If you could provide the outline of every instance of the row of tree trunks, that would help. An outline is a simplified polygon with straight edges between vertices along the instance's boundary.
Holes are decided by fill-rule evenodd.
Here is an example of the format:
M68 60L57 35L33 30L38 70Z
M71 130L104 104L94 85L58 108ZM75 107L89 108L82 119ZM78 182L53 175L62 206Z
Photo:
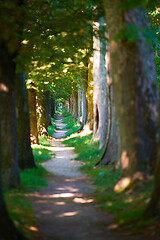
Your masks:
M154 164L154 159L156 159L157 141L157 95L153 57L153 51L151 45L146 43L146 39L139 33L137 41L129 41L126 39L118 39L116 42L115 39L122 29L125 23L133 25L138 28L144 28L147 32L149 27L146 13L143 8L140 7L135 9L122 11L121 9L117 10L117 6L121 4L121 0L113 0L115 1L104 0L107 22L107 26L109 34L110 42L111 70L113 81L113 91L120 132L121 152L121 158L122 178L125 178L127 184L136 178L138 170L149 173L149 163Z
M30 121L31 135L31 139L32 143L37 143L38 145L38 135L48 136L48 126L51 125L51 117L54 118L54 116L56 109L56 104L54 96L50 94L50 91L45 91L38 97L35 89L34 88L30 88L29 90L28 88L29 103Z

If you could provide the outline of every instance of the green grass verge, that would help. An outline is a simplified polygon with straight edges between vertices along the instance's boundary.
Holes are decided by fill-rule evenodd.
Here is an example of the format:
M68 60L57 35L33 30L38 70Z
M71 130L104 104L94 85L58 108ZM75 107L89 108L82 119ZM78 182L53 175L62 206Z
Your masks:
M19 231L23 234L29 239L33 239L35 232L33 231L34 227L36 230L36 223L34 214L30 203L27 198L31 192L32 193L46 186L47 186L47 181L45 177L50 174L38 163L41 163L51 158L53 154L53 153L44 147L49 146L50 146L50 143L48 142L46 137L40 137L39 139L40 145L35 145L37 144L32 145L34 158L37 168L33 169L28 169L20 172L21 186L18 188L7 190L4 192L4 196L7 207L9 214L10 217Z
M96 162L98 161L101 155L103 150L98 150L98 142L92 142L92 134L87 136L81 137L79 136L68 139L62 142L69 146L75 147L75 151L78 155L76 159L82 161L83 165L79 168L92 177L95 190L94 196L95 202L99 205L101 209L105 212L113 213L115 217L115 222L120 226L127 224L129 224L132 226L132 230L137 231L141 230L145 226L146 226L154 220L152 219L143 219L143 213L145 208L147 204L147 199L149 199L153 185L153 178L145 182L140 182L133 186L129 189L121 193L117 193L113 190L115 185L120 178L120 169L115 169L113 165L107 166L103 166L96 168L94 167Z
M63 107L62 112L62 117L63 117L65 118L61 121L67 125L63 128L66 129L68 129L68 132L65 133L65 137L69 137L71 135L75 133L79 130L80 126L80 123L73 117L75 116L70 115L68 112L67 113Z
M54 120L52 117L51 120L52 126L49 126L48 129L48 133L50 137L52 137L54 132L56 131L56 123L55 125Z

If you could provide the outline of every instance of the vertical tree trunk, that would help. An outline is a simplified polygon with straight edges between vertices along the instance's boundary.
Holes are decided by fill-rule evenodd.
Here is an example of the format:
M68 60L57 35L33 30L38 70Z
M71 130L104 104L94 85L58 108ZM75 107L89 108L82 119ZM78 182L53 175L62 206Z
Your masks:
M146 217L160 216L160 92L159 94L159 134L158 151L156 165L155 169L154 178L154 185L152 193L151 199L144 213L144 216Z
M100 96L99 119L100 136L100 140L99 149L100 149L105 145L107 137L108 121L108 117L107 108L108 110L107 104L108 106L107 99L107 80L105 63L106 47L106 40L104 39L105 35L104 33L102 37L100 37L100 55L99 72L99 76L100 92ZM99 29L100 31L104 30L104 25L105 21L104 17L102 17L99 22Z
M99 105L100 93L99 76L99 69L100 51L100 42L97 36L93 36L93 47L94 51L93 56L93 92L93 107L94 119L93 134L93 138L95 141L100 140L99 125ZM95 22L94 24L94 28L97 32L99 28L99 23L97 22Z
M28 97L26 87L25 78L24 74L19 74L16 79L16 105L18 124L18 159L19 167L22 169L31 168L35 167L35 165L32 151L31 146L30 135L29 116L28 101Z
M74 110L74 118L77 119L78 119L78 92L76 91L72 91L73 100Z
M93 69L94 89L94 95L93 93L94 101L94 139L96 140L100 140L99 148L101 149L105 144L107 136L107 84L106 73L105 62L106 46L106 42L103 35L103 37L98 38L94 37L94 54ZM97 24L96 28L101 31L104 27L104 18L102 17Z
M130 24L135 27L146 29L148 32L149 27L146 13L144 9L140 7L132 10L125 10L117 9L117 7L121 2L121 0L112 0L114 1L104 0L107 21L107 25L110 39L111 70L113 82L113 92L115 100L116 109L120 130L120 139L122 152L121 155L122 177L126 177L128 183L134 179L138 170L138 166L142 167L142 161L148 161L156 158L157 134L157 95L153 55L153 51L151 45L146 43L146 39L139 32L137 41L129 40L123 37L123 39L119 39L115 42L115 38L125 25L126 24Z
M81 115L82 111L81 109L82 97L82 91L79 87L78 92L78 119L79 123L81 119Z
M49 125L53 125L51 123L51 102L50 95L50 91L45 91L44 98L44 110L46 118L46 121L47 129Z
M88 80L87 95L86 94L87 100L87 108L88 110L87 123L89 126L90 130L93 130L93 126L94 122L93 117L93 62L90 57L88 67Z
M4 40L0 39L0 86L1 92L0 96L1 108L0 110L1 114L1 127L2 133L1 131L2 154L2 179L4 187L14 187L19 185L20 181L18 169L18 150L17 127L17 121L15 107L15 64L13 60L15 56L12 56L8 51L6 44Z
M1 179L2 175L1 168L2 160L1 151L2 153L1 146L1 124L0 127L0 239L3 240L11 240L9 239L18 240L25 240L25 239L17 230L14 226L12 221L10 219L7 212L6 205L5 205L2 193L2 183ZM3 85L0 84L0 95L3 91ZM0 108L2 108L2 103L0 100ZM1 121L1 114L0 116L0 123Z
M82 85L82 125L84 126L86 124L87 118L87 103L86 94L87 86L86 82L83 82Z
M111 85L109 88L109 102L110 108L108 112L109 112L109 124L108 122L109 127L108 132L108 138L106 143L105 150L100 160L96 165L102 164L100 165L105 165L113 163L115 165L119 165L118 162L120 155L120 143L119 130L118 123L116 115L116 111L115 107L113 94Z
M29 107L30 123L30 130L31 142L35 144L39 144L38 137L37 119L36 112L36 90L32 88L28 89L28 99Z
M70 113L72 115L74 115L74 109L73 96L71 94L70 101L70 106L71 104Z
M39 135L44 136L48 136L48 124L46 115L46 111L45 107L46 109L45 95L42 94L39 98L38 96L37 102L38 108L37 115L38 131Z
M54 118L55 110L55 100L54 96L51 96L51 117Z

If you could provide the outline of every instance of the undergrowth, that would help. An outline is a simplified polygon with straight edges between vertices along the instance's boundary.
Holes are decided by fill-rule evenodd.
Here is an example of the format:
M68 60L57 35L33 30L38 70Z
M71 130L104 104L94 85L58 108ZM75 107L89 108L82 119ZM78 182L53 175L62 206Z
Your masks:
M39 137L39 140L40 144L38 145L36 144L32 145L33 152L34 158L36 164L36 168L20 171L21 186L17 188L7 190L4 192L4 196L7 207L9 214L10 217L19 231L23 234L29 239L33 238L36 232L36 223L34 214L30 203L27 198L31 194L29 193L33 193L43 187L47 186L47 181L45 177L50 174L38 163L41 163L51 158L53 154L52 152L45 148L51 144L48 142L46 137Z
M75 151L78 155L76 159L82 161L83 165L79 168L89 175L93 180L94 190L94 197L95 201L100 207L104 212L113 213L115 217L115 223L119 226L130 224L132 230L137 231L141 230L143 227L148 225L154 219L143 219L143 213L145 208L148 200L150 196L153 183L153 180L151 179L144 182L140 182L133 186L129 189L121 193L117 193L113 190L115 185L120 178L120 169L115 169L114 165L95 167L95 164L99 159L103 151L98 149L98 142L92 142L92 134L82 137L78 136L68 139L62 142L69 146L75 147Z

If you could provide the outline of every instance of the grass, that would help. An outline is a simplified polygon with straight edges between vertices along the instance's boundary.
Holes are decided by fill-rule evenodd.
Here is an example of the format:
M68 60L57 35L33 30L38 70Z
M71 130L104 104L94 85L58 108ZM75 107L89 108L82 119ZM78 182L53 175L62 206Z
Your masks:
M62 117L63 117L65 118L61 121L67 125L63 128L65 129L69 129L68 130L65 134L65 137L69 137L71 135L75 133L79 130L80 126L80 123L73 117L75 116L70 115L67 111L66 112L64 108L62 108Z
M82 161L83 165L79 169L86 173L93 179L94 190L95 189L94 195L95 201L100 207L104 212L110 213L114 214L115 218L114 217L115 222L119 227L128 224L132 227L132 231L136 232L143 229L146 225L146 228L154 219L143 219L143 213L145 208L147 204L147 201L150 197L151 192L153 185L153 180L152 178L144 182L140 182L133 186L129 189L121 193L117 193L113 190L115 185L120 178L120 169L115 169L115 167L111 165L107 167L105 166L97 167L95 169L95 164L99 159L103 151L98 149L98 142L92 142L92 134L82 137L78 136L70 138L62 142L69 146L75 147L75 151L78 155L76 159Z
M45 148L51 144L48 142L46 137L39 137L40 146L36 144L32 145L32 146L34 158L37 168L24 170L25 171L20 171L21 186L18 188L7 190L4 192L4 196L7 207L10 217L19 231L29 239L33 238L34 234L35 234L34 230L36 229L36 224L35 217L33 212L32 207L27 197L29 194L39 190L40 189L47 186L47 183L46 176L50 174L39 164L45 161L46 161L52 157L53 153L47 149Z
M52 117L51 120L52 126L49 126L48 129L48 133L50 137L52 137L54 132L56 131L56 123L55 125L54 120Z

